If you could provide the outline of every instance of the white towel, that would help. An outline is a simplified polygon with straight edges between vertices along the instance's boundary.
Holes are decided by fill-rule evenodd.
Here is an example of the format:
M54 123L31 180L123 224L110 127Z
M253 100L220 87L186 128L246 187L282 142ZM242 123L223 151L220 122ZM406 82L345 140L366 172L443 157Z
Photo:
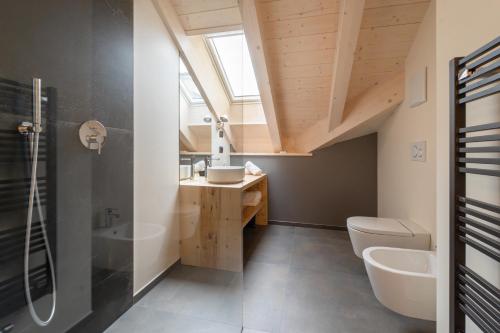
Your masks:
M194 172L197 172L204 171L206 167L205 162L206 161L202 160L194 164Z
M259 191L246 191L248 192L244 192L242 202L244 207L245 206L257 206L260 202L262 198L262 193Z
M256 176L260 175L263 173L261 169L253 163L251 161L247 161L245 164L245 166L246 174L250 174Z

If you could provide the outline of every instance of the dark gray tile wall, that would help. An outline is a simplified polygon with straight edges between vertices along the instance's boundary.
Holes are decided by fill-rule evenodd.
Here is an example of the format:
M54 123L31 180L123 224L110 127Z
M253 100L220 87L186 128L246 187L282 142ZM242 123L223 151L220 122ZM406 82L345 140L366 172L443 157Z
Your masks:
M51 147L50 164L41 163L40 173L48 173L53 182L49 190L52 199L54 219L48 221L53 249L56 259L58 299L55 318L47 328L36 327L25 307L0 318L0 331L5 325L14 324L14 332L65 332L79 322L73 332L100 332L132 304L133 262L133 85L133 0L97 0L75 1L51 0L43 1L29 0L25 1L7 0L0 4L0 77L30 85L33 77L42 77L44 87L52 87L57 95L49 102L55 106L49 113L50 120L44 122L44 129L53 128L55 135L50 136L47 145ZM100 156L84 148L77 137L80 123L91 119L99 120L108 128L108 139ZM2 98L0 105L0 130L12 130L19 121L31 119L29 109L26 113L17 112ZM13 177L24 177L27 165L4 162L0 167L0 181ZM26 210L0 216L0 230L10 223L25 225ZM114 219L113 228L101 228L105 208L115 208L120 216ZM50 304L46 297L39 300L36 305L42 316L46 316ZM10 147L0 135L0 145ZM0 271L7 266L0 262Z
M347 217L357 215L377 216L377 138L376 134L366 136L337 144L318 151L311 157L278 157L254 156L245 159L250 160L256 164L268 174L269 180L269 219L273 220L333 226L345 226Z

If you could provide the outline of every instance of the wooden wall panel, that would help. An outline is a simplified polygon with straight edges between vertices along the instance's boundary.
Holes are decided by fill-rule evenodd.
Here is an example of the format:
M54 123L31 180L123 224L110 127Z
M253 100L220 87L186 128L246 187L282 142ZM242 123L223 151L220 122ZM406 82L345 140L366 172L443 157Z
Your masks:
M179 17L186 32L189 35L212 32L218 32L232 30L236 30L241 27L241 15L238 7L231 7L229 8L224 8L212 11L203 12L181 15Z
M428 7L428 2L416 2L416 3L397 5L387 7L369 8L365 8L362 24L362 28L382 27L416 23L420 23Z
M278 87L281 91L292 90L300 91L305 90L323 88L321 89L329 88L331 82L330 78L326 77L320 78L316 78L307 78L285 79L281 80L275 83L276 87Z
M266 51L271 55L275 53L280 54L290 53L304 51L310 51L334 49L336 44L336 32L331 32L327 33L322 33L313 35L293 37L281 38L273 40L272 43L268 43Z
M315 16L287 20L273 21L264 21L262 28L265 32L267 39L281 38L286 37L293 37L317 34L328 32L333 32L337 31L337 24L338 14L325 14L327 15Z
M366 0L365 9L354 62L349 87L348 100L352 100L369 89L384 82L404 68L404 60L408 54L422 19L430 2L426 0Z
M339 6L338 1L310 0L305 1L260 1L261 7L265 21L275 21L292 20L307 17L314 17L329 14L334 14L338 13Z
M421 3L429 3L429 0L366 0L365 7L365 8L369 9L371 8L386 7L402 5L408 4Z
M285 67L301 66L308 65L327 64L331 64L334 57L335 51L334 47L327 49L319 49L303 50L292 52L285 52L281 54L277 54L269 57L271 61L269 65L281 65Z
M223 8L235 7L239 4L237 0L171 0L172 4L179 15L181 15L211 11Z
M310 78L327 77L331 77L332 71L332 63L324 63L320 64L315 64L296 66L290 66L278 65L271 68L271 72L275 77L280 78L286 79L293 78Z

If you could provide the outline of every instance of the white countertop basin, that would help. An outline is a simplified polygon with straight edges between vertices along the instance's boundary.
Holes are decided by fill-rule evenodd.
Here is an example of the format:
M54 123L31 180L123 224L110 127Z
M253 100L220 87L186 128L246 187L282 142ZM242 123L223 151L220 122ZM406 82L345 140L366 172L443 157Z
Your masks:
M209 183L220 184L231 184L238 183L243 181L245 177L245 168L242 166L215 166L207 168L207 180Z

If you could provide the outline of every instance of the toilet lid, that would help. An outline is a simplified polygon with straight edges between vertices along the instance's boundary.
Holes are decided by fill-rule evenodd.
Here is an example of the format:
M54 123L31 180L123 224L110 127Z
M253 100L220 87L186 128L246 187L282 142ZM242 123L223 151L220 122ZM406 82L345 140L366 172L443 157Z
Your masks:
M387 218L365 217L352 217L347 220L348 227L349 227L358 231L374 234L387 235L391 235L403 237L412 237L413 233L400 220Z

